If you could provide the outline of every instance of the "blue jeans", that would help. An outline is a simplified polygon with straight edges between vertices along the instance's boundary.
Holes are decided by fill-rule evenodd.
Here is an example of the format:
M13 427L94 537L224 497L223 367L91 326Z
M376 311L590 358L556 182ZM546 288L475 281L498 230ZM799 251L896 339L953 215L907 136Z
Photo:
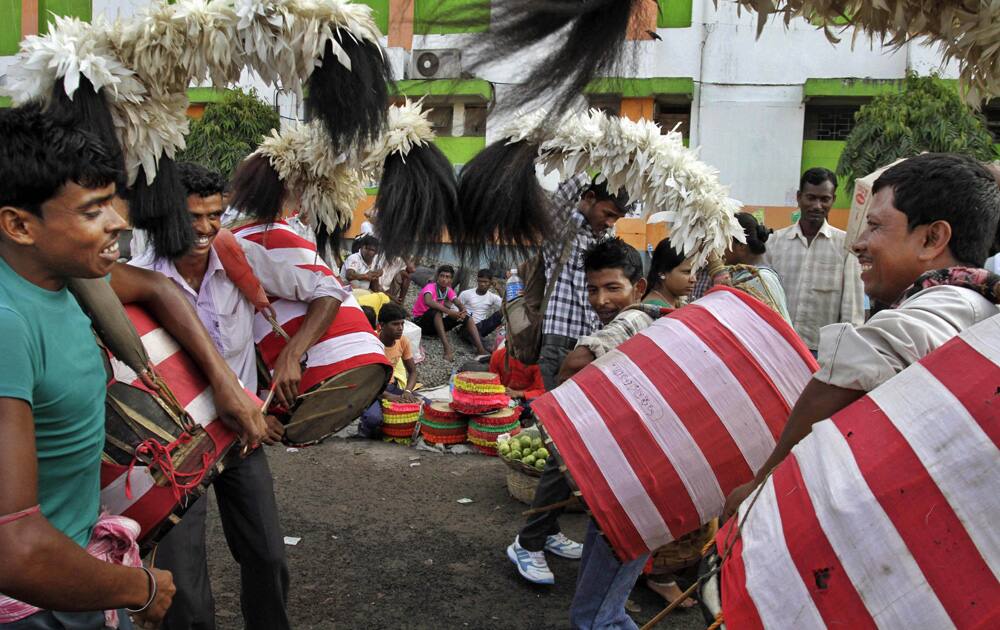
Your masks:
M0 629L7 630L102 630L106 628L104 615L103 611L95 612L58 612L43 610L21 620L7 624L0 624ZM126 610L118 610L119 622L119 630L132 630L133 626Z
M570 610L571 627L587 630L596 629L632 630L638 627L625 610L626 602L650 555L646 554L626 564L619 561L591 518L588 527L574 596Z

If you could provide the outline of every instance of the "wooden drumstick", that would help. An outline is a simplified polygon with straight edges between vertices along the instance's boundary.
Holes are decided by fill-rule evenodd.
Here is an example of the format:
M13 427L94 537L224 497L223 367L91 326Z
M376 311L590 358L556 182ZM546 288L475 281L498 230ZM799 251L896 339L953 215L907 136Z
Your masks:
M343 385L326 387L322 387L299 395L296 399L302 399L309 396L320 393L339 390L346 389L353 389L357 387L357 384L346 384L348 385Z
M261 413L266 413L266 411L274 397L276 383L272 383L267 395L261 407ZM241 450L241 457L246 457L251 452L251 445L249 444L244 444Z
M578 502L578 500L575 496L571 496L570 498L548 505L536 508L532 508L523 512L522 511L522 516L529 516L545 512L570 506Z

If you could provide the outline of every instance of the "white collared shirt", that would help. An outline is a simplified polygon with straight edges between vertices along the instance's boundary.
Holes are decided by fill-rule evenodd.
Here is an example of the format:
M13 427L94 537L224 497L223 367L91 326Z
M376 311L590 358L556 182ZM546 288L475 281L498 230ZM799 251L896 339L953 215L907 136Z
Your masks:
M251 391L257 391L257 374L255 348L253 334L254 307L228 277L214 249L210 251L208 266L199 290L195 291L180 274L172 260L156 256L151 248L145 253L128 264L162 273L174 281L191 303L220 353L245 386ZM281 264L271 259L266 249L259 245L242 239L237 239L267 295L286 299L309 302L322 297L332 297L342 302L348 298L350 291L340 285L336 278L288 264Z
M848 254L844 246L846 233L825 222L810 245L798 223L779 230L768 240L765 260L779 275L786 294L788 311L794 328L811 350L817 350L820 342L820 328L835 323L862 324L864 320L863 287L860 277L860 266L855 256Z

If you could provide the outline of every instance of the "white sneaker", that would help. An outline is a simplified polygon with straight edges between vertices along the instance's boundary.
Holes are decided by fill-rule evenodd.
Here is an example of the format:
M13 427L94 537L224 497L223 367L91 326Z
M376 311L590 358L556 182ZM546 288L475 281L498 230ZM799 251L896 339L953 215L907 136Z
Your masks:
M583 548L582 544L569 539L560 532L556 534L548 536L544 548L544 550L564 558L574 560L579 560L582 556Z
M519 544L519 540L516 537L514 542L507 549L507 556L515 565L521 576L528 581L537 584L545 584L550 585L554 584L554 576L548 566L543 551L532 552L525 549Z

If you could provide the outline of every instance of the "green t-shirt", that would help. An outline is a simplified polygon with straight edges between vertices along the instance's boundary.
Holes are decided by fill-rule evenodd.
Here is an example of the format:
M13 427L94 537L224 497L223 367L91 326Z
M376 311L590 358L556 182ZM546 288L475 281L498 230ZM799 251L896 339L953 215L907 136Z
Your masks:
M0 257L0 396L25 400L31 405L34 418L38 467L38 494L42 513L55 527L82 546L86 545L98 516L100 495L100 460L105 439L104 408L106 393L106 374L100 352L90 327L90 322L68 290L49 291L25 280Z

